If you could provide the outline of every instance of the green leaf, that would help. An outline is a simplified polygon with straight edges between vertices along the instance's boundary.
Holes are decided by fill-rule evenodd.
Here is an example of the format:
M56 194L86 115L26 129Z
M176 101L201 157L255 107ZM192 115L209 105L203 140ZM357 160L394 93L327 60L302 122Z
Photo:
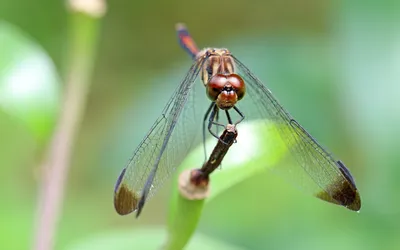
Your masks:
M45 51L30 38L15 26L5 22L0 22L0 109L23 123L31 132L36 137L40 139L44 138L49 134L53 127L59 107L60 95L60 79L56 71L54 64Z
M220 171L217 169L210 177L210 184L211 194L206 201L208 202L237 184L263 171L267 168L274 166L283 159L287 151L275 128L275 123L260 120L247 123L243 123L238 130L237 144L232 145L224 159ZM177 185L174 185L170 206L168 225L169 232L168 241L168 249L182 249L189 240L197 225L204 205L204 201L191 201L187 200L180 195ZM203 161L203 147L201 145L190 154L176 172L180 173L186 169L200 168ZM207 142L208 153L215 145L215 139L212 139ZM176 179L174 183L178 183Z

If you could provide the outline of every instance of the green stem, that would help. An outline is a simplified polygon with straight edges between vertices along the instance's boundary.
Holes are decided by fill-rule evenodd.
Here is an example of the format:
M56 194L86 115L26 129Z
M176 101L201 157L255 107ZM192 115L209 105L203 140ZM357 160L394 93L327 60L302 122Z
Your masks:
M205 200L204 199L194 200L188 200L185 196L184 198L179 190L178 185L175 185L172 195L171 200L170 207L170 211L168 219L168 237L166 245L165 244L164 249L169 250L183 249L188 242L195 230L198 224L203 208ZM190 170L184 170L179 177L180 180L184 176L189 179ZM178 183L182 180L177 181Z
M99 17L80 11L71 11L70 18L70 26L68 40L67 68L64 80L66 84L64 99L59 119L50 144L42 169L43 175L39 193L38 211L34 249L41 250L49 250L53 248L57 225L60 217L64 194L64 190L70 164L71 150L75 141L75 136L81 122L86 101L87 94L90 84L90 80L95 59L95 54L99 29Z

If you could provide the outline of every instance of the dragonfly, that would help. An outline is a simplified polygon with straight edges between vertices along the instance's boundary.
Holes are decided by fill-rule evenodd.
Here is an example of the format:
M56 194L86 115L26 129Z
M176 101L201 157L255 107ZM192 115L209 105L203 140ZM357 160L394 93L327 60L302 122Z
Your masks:
M292 162L285 167L276 167L294 184L306 190L319 199L357 211L361 209L361 199L353 177L345 164L317 142L293 117L278 101L267 86L260 81L235 55L225 48L207 48L199 50L184 24L177 24L176 28L179 42L183 48L192 57L193 63L154 124L136 149L118 178L114 191L114 207L119 215L125 215L135 211L138 218L146 202L172 174L197 142L197 137L193 135L203 132L203 145L207 136L212 136L218 138L218 127L233 124L240 130L241 123L253 120L264 120L266 125L273 123L274 129L284 143ZM205 89L206 95L199 88Z

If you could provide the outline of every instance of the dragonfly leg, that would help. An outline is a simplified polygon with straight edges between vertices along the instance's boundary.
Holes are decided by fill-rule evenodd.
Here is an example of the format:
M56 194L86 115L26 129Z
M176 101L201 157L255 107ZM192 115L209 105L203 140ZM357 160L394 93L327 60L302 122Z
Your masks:
M245 118L244 114L235 106L233 107L236 112L238 113L241 118L237 121L236 121L234 125L236 126L238 124L244 120Z
M211 111L214 107L216 105L213 101L207 110L204 117L203 124L203 144L205 159L205 161L207 161L206 144L206 120L207 120L209 116Z
M229 110L225 110L225 111L227 118L229 124L233 124L232 121L232 120L228 111Z
M208 129L211 135L212 135L223 143L226 144L223 140L221 140L217 134L212 131L212 125L221 126L225 128L225 125L219 123L214 121L216 117L217 116L218 116L219 109L217 105L214 105L213 109L209 117Z
M219 111L219 109L217 113L216 114L216 118L215 116L216 123L220 124L219 123L219 113L220 115ZM219 132L219 127L221 126L216 126L216 133L218 136Z
M244 120L245 118L244 114L235 106L233 107L235 111L239 114L240 118L239 120L234 123L235 126ZM226 109L226 113L229 124L233 124L230 116L227 110ZM237 142L235 138L234 143L236 143Z

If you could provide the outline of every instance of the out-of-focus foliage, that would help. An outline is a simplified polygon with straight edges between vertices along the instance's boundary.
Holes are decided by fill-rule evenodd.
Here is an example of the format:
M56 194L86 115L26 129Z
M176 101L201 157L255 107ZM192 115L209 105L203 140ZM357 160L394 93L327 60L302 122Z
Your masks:
M46 138L53 127L59 105L59 86L60 82L54 65L48 56L45 51L28 38L17 28L5 22L0 22L0 108L9 115L19 120L27 126L37 138Z
M361 213L355 213L338 206L331 205L297 191L267 170L236 186L205 205L198 232L191 244L208 244L206 240L195 240L204 235L211 241L236 249L398 249L400 245L399 234L400 199L396 199L400 190L400 158L398 153L400 133L400 72L400 1L318 1L314 0L294 1L229 1L231 2L206 0L195 4L191 1L161 1L109 1L108 13L104 18L97 63L85 117L74 152L65 201L58 234L56 249L98 249L102 242L126 249L141 248L135 243L143 239L144 244L165 242L161 230L166 223L167 199L171 186L170 182L148 203L139 220L132 216L120 217L114 211L112 200L114 182L133 150L138 144L162 109L191 63L190 58L181 50L176 42L174 27L175 22L186 22L199 46L227 47L267 85L282 103L312 135L344 161L351 171L360 190L362 201ZM36 110L24 123L1 104L0 114L0 194L2 198L0 218L0 249L28 249L32 242L32 233L35 217L38 162L44 149L37 136L49 136L57 105L51 106L46 126L25 126L40 118L35 107L41 102L27 103L12 99L14 110ZM0 2L0 19L15 25L47 52L60 73L66 38L64 3L60 1L41 0L37 1L6 0ZM41 80L47 94L43 97L58 105L57 81L51 84ZM6 63L3 51L0 57L0 72L4 72ZM48 73L46 79L57 79L57 74ZM20 67L23 59L14 59L13 63Z
M107 250L112 249L129 250L134 248L149 249L160 249L160 242L166 239L166 229L162 227L154 227L150 228L142 227L141 229L135 230L123 230L103 233L102 235L95 235L89 238L82 243L73 244L65 249L70 250L84 250L88 249ZM209 237L199 233L193 238L190 244L188 244L187 249L194 250L202 250L206 245L209 249L232 250L243 250L245 248L228 243L229 242L219 241L213 237ZM131 236L135 234L135 238Z

